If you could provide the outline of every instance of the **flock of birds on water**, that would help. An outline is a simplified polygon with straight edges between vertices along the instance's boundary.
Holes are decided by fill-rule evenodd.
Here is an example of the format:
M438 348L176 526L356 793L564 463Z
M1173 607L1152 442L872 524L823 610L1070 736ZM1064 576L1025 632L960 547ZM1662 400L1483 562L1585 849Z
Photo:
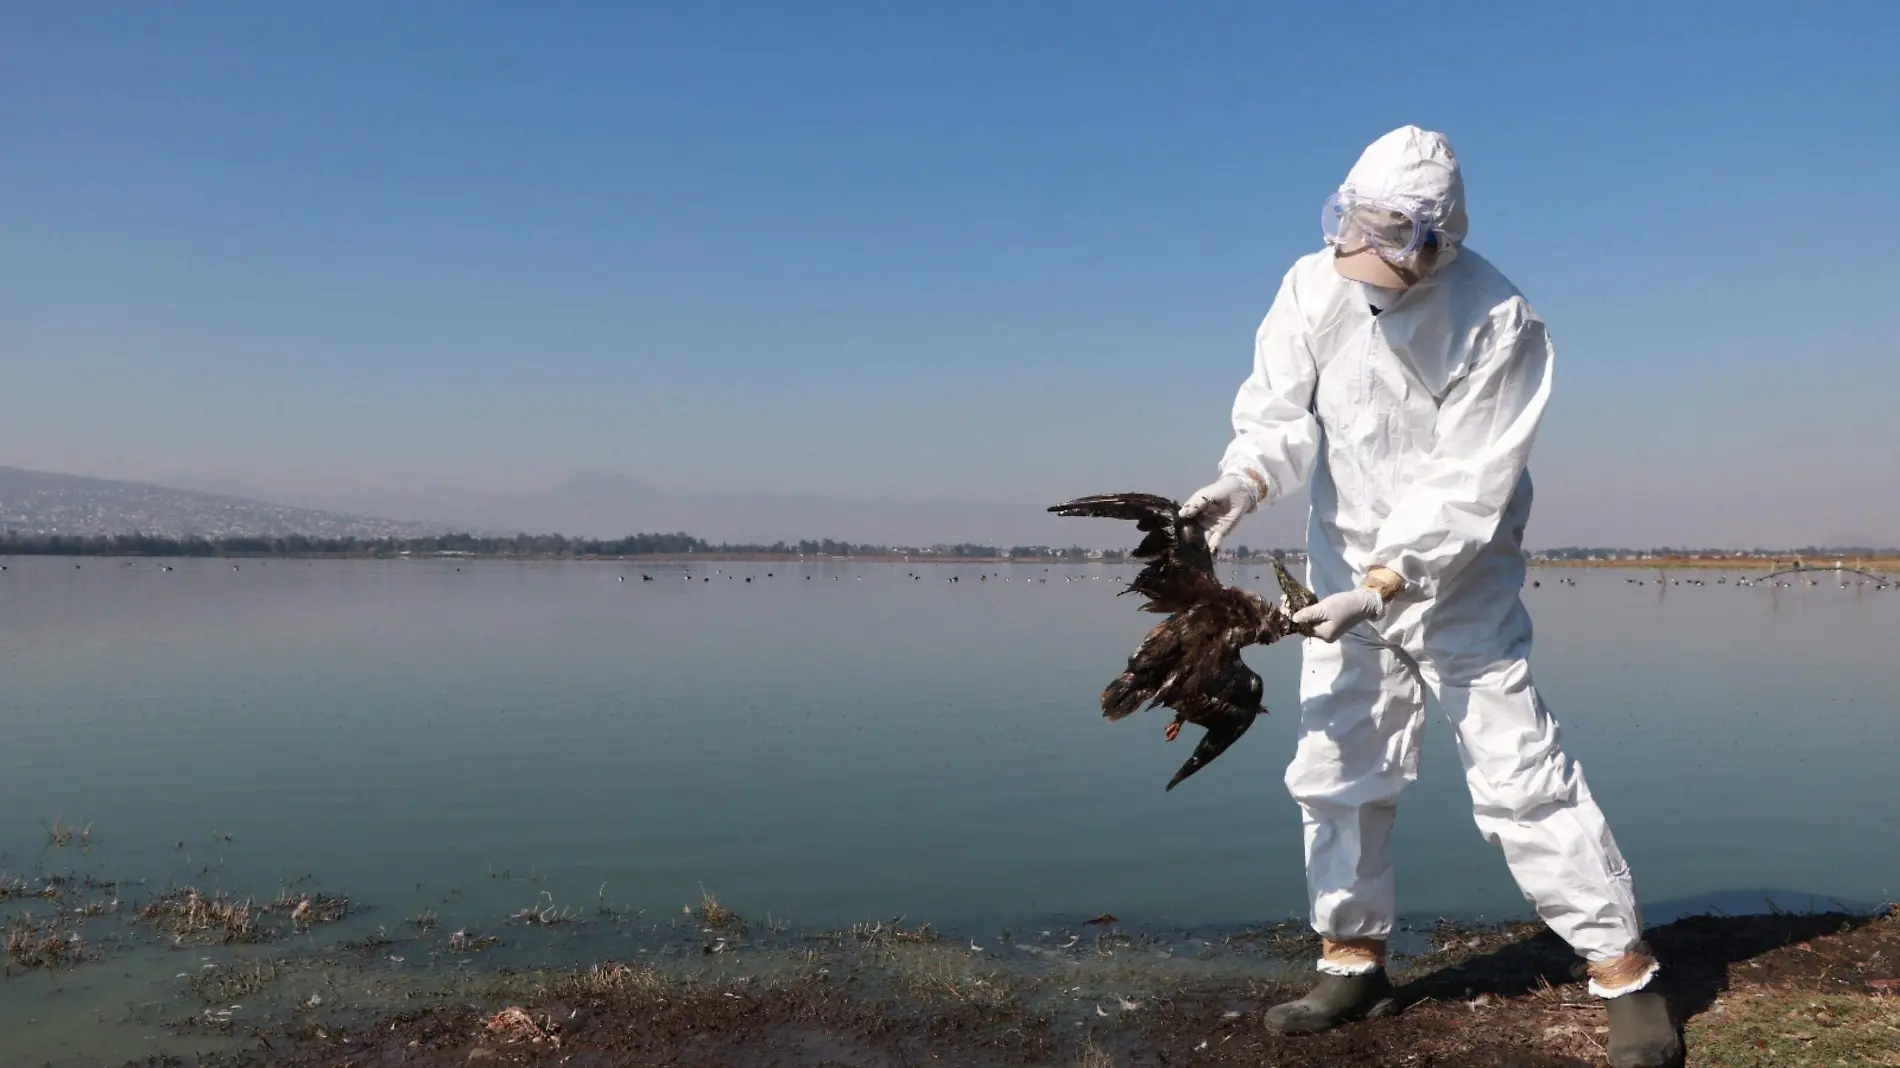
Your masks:
M1080 498L1048 509L1061 516L1108 518L1134 522L1144 538L1129 556L1144 565L1120 592L1142 596L1141 611L1167 616L1142 638L1123 671L1110 681L1099 698L1104 717L1114 722L1146 708L1164 707L1176 713L1163 731L1167 742L1175 741L1184 723L1203 727L1204 733L1188 759L1165 785L1169 791L1229 749L1267 709L1262 703L1263 681L1241 658L1242 649L1310 633L1310 628L1292 622L1294 613L1318 600L1312 592L1290 575L1278 557L1267 561L1282 597L1275 601L1220 581L1200 527L1179 519L1179 503L1154 494L1124 493ZM1819 571L1837 577L1840 588L1888 589L1894 580L1857 569L1798 566L1764 575L1737 577L1735 588L1821 586L1821 579L1802 577ZM1707 587L1705 577L1674 578L1661 574L1652 578L1625 577L1626 585ZM750 585L760 576L714 568L712 575L686 570L680 579L710 584L716 576ZM983 571L975 580L1048 584L1051 567L1029 576ZM1102 581L1102 574L1059 575L1065 583ZM1577 587L1575 576L1555 577L1556 587ZM961 583L964 573L942 576L946 583ZM658 581L651 572L638 574L644 584ZM924 575L906 570L908 580L922 583ZM1714 585L1729 585L1728 576L1717 576ZM777 579L777 571L766 571L763 579ZM839 583L844 575L819 575ZM169 573L175 566L162 564L157 569ZM1528 584L1541 589L1541 578Z
M1822 580L1772 577L1765 578L1737 577L1732 584L1735 588L1818 588L1824 584ZM1731 585L1726 576L1710 581L1702 578L1674 579L1659 576L1651 579L1629 577L1624 580L1626 585L1645 587L1651 585L1701 587ZM1900 579L1886 579L1853 572L1862 577L1838 582L1839 589L1867 589L1878 591L1900 588ZM981 572L974 580L985 583L994 578L1004 583L1018 581L1024 584L1049 583L1048 576L1009 576L999 572ZM680 577L690 584L696 577L703 583L711 583L714 577L751 584L755 577L715 568L712 576L685 574ZM1094 574L1060 576L1063 583L1100 582L1104 575ZM1555 579L1552 584L1559 587L1577 587L1576 578L1566 576ZM643 572L638 575L641 582L659 582L652 573ZM1834 568L1808 568L1807 573L1837 573ZM949 575L940 580L947 583L959 583L964 575ZM1268 573L1256 572L1240 577L1261 581ZM159 565L151 569L162 572L175 572L175 565ZM905 576L913 581L923 582L924 575L908 571ZM1542 588L1544 580L1534 579L1528 584L1533 588ZM138 561L121 561L123 567L138 568ZM820 576L835 582L842 581L841 575ZM629 580L625 573L616 577L621 584ZM766 572L763 579L775 579L775 572ZM232 564L229 570L240 571L242 565ZM0 572L11 570L9 565L0 565ZM855 575L853 581L864 581L864 575ZM804 581L813 581L813 575L803 575ZM84 565L75 563L74 570L82 570ZM267 566L267 562L260 561L257 566ZM1053 570L1045 565L1044 573ZM1243 570L1250 565L1239 564Z
M1204 732L1188 759L1165 785L1169 791L1226 751L1266 709L1262 703L1263 681L1241 658L1242 649L1309 633L1311 628L1293 623L1293 615L1318 599L1274 557L1264 559L1282 596L1272 601L1244 588L1222 584L1200 528L1179 518L1179 503L1156 494L1124 493L1081 498L1048 509L1058 515L1133 521L1144 538L1128 556L1143 565L1120 593L1141 595L1140 610L1166 616L1143 637L1124 669L1109 682L1099 698L1104 718L1116 722L1140 710L1164 707L1175 713L1163 732L1168 743L1176 740L1184 723L1202 727ZM1824 572L1838 579L1841 588L1887 589L1894 580L1858 569L1799 566L1765 575L1736 577L1735 588L1821 586L1821 580L1804 576ZM1056 575L1050 566L1026 575L1010 564L1009 571L979 571L974 581L1031 584L1101 582L1102 573ZM744 584L779 578L776 570L757 573L688 567L679 576L683 582L710 584L716 579ZM1707 587L1709 578L1657 576L1624 578L1627 585ZM1235 577L1260 581L1266 574L1241 562ZM847 575L802 573L800 580L843 582ZM1557 588L1578 586L1575 576L1561 575L1551 581ZM956 585L970 575L960 570L940 579ZM637 574L642 584L661 581L652 571ZM903 575L912 582L923 583L925 575L909 569ZM1730 585L1727 575L1714 578L1713 585ZM119 565L136 569L140 561L123 560ZM1535 577L1527 585L1541 589L1544 579ZM159 564L154 570L172 572L175 565ZM629 572L615 575L618 583L628 582ZM863 573L848 578L863 583Z

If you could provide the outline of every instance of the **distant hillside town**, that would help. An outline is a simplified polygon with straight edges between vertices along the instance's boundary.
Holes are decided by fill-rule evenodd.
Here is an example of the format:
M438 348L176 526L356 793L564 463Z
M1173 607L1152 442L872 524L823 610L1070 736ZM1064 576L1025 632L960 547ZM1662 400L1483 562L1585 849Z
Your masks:
M416 537L441 532L442 527L424 523L404 522L296 508L237 498L129 482L0 467L0 538L95 537L136 533L171 539L208 539L305 537L375 539Z

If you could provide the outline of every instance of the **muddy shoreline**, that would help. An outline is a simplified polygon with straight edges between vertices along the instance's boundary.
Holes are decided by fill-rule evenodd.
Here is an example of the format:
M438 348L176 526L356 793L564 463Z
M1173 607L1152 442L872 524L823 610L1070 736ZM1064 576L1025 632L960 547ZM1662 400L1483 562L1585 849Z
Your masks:
M960 947L905 933L861 936L858 964L841 973L840 958L817 954L805 970L766 977L683 980L642 964L608 963L584 970L511 976L495 986L331 1031L313 1019L255 1032L255 1048L206 1060L205 1065L369 1068L375 1065L852 1066L879 1068L935 1063L1001 1068L1196 1065L1390 1065L1552 1068L1602 1063L1604 1018L1564 945L1528 925L1468 935L1476 943L1408 962L1401 972L1403 1012L1326 1035L1288 1039L1260 1028L1260 1009L1297 989L1289 982L1190 982L1130 995L1065 994L1060 980L1015 981L960 969ZM1652 930L1652 943L1670 967L1668 993L1688 1025L1692 1065L1892 1064L1900 1050L1900 920L1830 914L1691 918ZM919 974L903 962L944 956Z
M710 894L667 917L539 905L471 927L467 917L379 915L374 906L304 884L254 898L186 886L156 887L67 871L0 877L0 917L7 931L5 997L87 998L76 978L115 969L165 972L159 987L126 1005L69 1003L75 1019L121 1011L154 1039L143 1057L86 1063L206 1068L543 1065L897 1068L931 1063L1009 1068L1380 1065L1549 1067L1603 1064L1605 1015L1568 948L1537 924L1423 923L1393 941L1403 1012L1326 1035L1289 1039L1263 1031L1260 1011L1306 983L1316 939L1295 921L1215 933L1139 930L1107 914L976 939L901 920L875 920L838 930L806 931L738 915ZM1900 1064L1900 914L1694 915L1652 928L1648 939L1666 967L1666 991L1687 1028L1694 1065Z

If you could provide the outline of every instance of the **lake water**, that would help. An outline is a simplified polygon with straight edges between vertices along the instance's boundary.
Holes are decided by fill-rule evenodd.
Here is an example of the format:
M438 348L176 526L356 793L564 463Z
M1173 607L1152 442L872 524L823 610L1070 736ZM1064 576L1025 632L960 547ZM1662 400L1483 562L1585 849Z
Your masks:
M7 558L0 591L0 871L45 866L48 825L91 825L89 864L156 887L193 881L267 895L296 877L373 905L384 924L433 906L448 924L497 919L537 901L676 914L706 888L740 912L814 928L900 914L969 933L1057 923L1108 911L1135 926L1233 925L1304 914L1298 811L1279 782L1296 730L1297 645L1251 650L1273 712L1222 759L1169 795L1161 790L1190 743L1162 744L1162 711L1107 725L1094 702L1153 619L1116 596L1128 568L825 563L182 562ZM1535 673L1618 836L1652 920L1712 904L1733 911L1828 898L1869 905L1900 890L1900 848L1896 848L1900 591L1853 585L1775 587L1658 584L1655 571L1534 570ZM1432 719L1419 783L1403 798L1395 845L1402 907L1413 916L1527 917L1500 858L1474 831L1447 723ZM0 1035L21 1030L45 977L0 984ZM1236 568L1229 578L1271 591L1266 568Z

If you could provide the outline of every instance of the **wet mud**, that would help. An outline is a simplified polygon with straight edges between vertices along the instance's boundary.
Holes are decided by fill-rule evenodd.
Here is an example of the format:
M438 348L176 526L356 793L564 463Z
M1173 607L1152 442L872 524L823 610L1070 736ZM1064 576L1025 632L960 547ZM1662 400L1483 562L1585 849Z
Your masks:
M527 905L485 917L434 910L381 917L375 905L301 881L248 897L209 884L150 886L56 864L68 847L56 844L29 875L0 870L0 925L8 935L0 997L103 998L70 978L111 969L154 976L129 1004L84 1004L74 1019L119 1013L150 1045L140 1058L83 1061L178 1068L371 1068L375 1066L623 1066L627 1068L895 1068L933 1064L996 1068L1397 1065L1413 1068L1543 1068L1604 1064L1607 1018L1571 951L1540 925L1418 924L1393 939L1400 1012L1319 1036L1285 1037L1264 1030L1261 1012L1309 982L1317 938L1292 921L1219 932L1141 929L1104 913L1051 921L1047 929L971 935L888 918L820 932L742 915L710 893L664 917L609 905L557 903L543 890ZM1647 938L1664 965L1663 988L1687 1030L1692 1066L1900 1065L1900 918L1891 911L1689 917L1651 929Z
M1407 962L1399 975L1402 1012L1323 1035L1292 1038L1270 1034L1260 1025L1261 1009L1298 991L1297 980L1149 974L1145 967L1090 968L1100 957L1032 974L994 968L967 947L912 932L823 941L764 976L737 969L684 977L644 964L604 964L570 971L502 976L349 1026L323 1023L314 1013L250 1031L251 1049L204 1059L203 1065L314 1068L393 1066L730 1066L734 1068L903 1068L934 1063L992 1068L1207 1065L1260 1066L1405 1065L1420 1068L1552 1068L1604 1064L1606 1017L1565 946L1536 927L1468 928L1446 925L1435 932L1443 949ZM1689 1028L1692 1064L1900 1064L1900 919L1833 914L1690 918L1652 930L1652 945L1669 966L1667 994ZM1836 1048L1856 1059L1830 1059Z

